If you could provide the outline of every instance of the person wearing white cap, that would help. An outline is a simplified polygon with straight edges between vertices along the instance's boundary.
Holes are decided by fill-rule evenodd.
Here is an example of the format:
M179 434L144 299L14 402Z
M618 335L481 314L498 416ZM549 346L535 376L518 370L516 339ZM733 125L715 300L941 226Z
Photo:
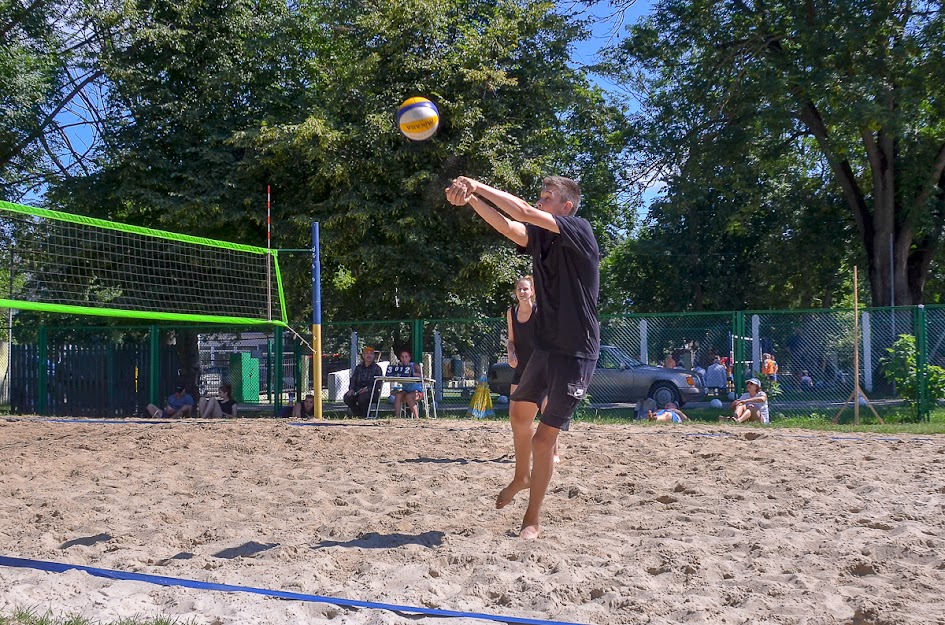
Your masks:
M738 423L750 421L768 424L769 420L769 412L766 393L761 390L761 384L758 378L750 378L746 383L746 391L736 400L732 404L733 416L727 418Z

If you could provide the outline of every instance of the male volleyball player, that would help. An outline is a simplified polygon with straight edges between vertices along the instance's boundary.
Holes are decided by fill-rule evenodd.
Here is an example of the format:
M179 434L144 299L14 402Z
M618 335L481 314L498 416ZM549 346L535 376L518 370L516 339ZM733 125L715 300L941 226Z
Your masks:
M457 207L468 204L495 230L518 245L521 251L532 256L534 281L537 299L542 305L537 311L536 347L515 392L509 397L523 409L510 412L516 460L516 472L511 483L499 492L496 503L497 509L506 506L520 490L529 489L529 499L519 536L528 540L540 536L540 510L554 470L553 453L560 430L567 431L574 411L585 395L599 356L599 325L597 314L599 283L599 248L589 221L576 216L581 197L579 185L569 178L553 176L545 179L538 201L534 208L521 198L466 177L457 177L446 191L447 200ZM538 405L542 407L540 421L535 434L531 435L531 423Z

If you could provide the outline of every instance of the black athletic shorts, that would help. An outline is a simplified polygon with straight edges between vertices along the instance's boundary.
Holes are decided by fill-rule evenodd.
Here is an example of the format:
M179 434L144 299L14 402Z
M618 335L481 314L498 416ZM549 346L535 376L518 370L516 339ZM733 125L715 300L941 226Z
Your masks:
M597 361L578 357L551 353L537 348L530 359L517 388L510 398L514 401L534 403L542 407L540 422L567 432L574 411L585 396L596 366Z
M518 366L514 368L513 373L512 385L518 385L520 382L524 373L527 363L523 364L520 362Z

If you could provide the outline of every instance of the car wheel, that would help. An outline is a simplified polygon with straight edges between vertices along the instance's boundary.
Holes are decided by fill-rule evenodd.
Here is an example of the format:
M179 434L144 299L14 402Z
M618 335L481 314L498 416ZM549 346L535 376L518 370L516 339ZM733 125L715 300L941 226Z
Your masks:
M649 397L652 398L659 408L663 408L667 403L671 401L681 406L679 391L673 384L666 382L657 382L650 388Z

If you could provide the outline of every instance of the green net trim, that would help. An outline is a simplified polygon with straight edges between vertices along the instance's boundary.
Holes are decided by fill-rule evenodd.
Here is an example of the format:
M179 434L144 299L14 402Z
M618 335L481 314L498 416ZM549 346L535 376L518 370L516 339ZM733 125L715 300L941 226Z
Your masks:
M277 252L263 248L168 232L0 201L0 232L13 246L13 269L23 285L10 299L0 300L3 307L63 313L158 320L248 324L273 323L285 325L287 317Z

